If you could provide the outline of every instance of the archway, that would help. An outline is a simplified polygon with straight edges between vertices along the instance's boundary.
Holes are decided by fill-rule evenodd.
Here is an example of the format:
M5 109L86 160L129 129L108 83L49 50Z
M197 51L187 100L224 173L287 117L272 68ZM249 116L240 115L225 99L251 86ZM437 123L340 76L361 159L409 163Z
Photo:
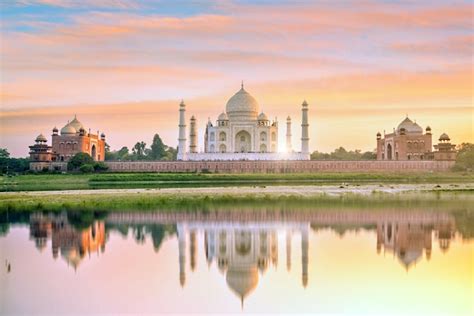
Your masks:
M388 144L387 147L387 158L388 160L392 160L392 148L391 144Z
M263 153L267 152L267 146L265 144L261 144L260 147L260 152Z
M251 135L246 131L241 131L236 134L235 139L235 148L234 148L236 152L246 153L251 151Z
M228 140L226 138L226 133L224 132L220 132L219 135L219 139L220 141L224 141Z
M226 145L225 144L221 144L219 148L219 150L221 153L225 153L226 151Z
M91 151L91 155L94 161L95 159L96 161L96 146L94 145L92 145Z

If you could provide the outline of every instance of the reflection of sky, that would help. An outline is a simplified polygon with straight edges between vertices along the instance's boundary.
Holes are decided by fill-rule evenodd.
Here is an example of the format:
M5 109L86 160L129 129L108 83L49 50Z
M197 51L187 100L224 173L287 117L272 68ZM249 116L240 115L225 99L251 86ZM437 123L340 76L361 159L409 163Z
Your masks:
M362 1L324 2L306 1L207 1L191 2L187 1L93 0L24 0L19 2L3 1L1 10L2 26L2 111L0 129L0 147L7 146L14 155L26 155L29 144L34 137L66 122L76 112L88 126L107 131L113 150L152 137L157 125L166 144L176 145L177 103L184 98L202 126L209 116L215 119L242 79L270 117L300 117L299 106L305 97L315 111L310 121L314 135L325 135L324 139L311 138L311 148L331 150L340 145L373 150L373 135L379 130L390 129L408 112L425 125L431 125L436 136L446 131L456 143L472 139L471 99L472 13L470 1L386 1L374 3ZM373 123L367 121L368 114L377 116ZM123 115L113 115L121 106ZM120 118L128 116L129 126ZM352 126L351 134L342 127ZM29 124L33 118L38 124ZM296 142L300 136L294 132Z
M179 282L178 241L175 235L164 240L158 252L154 252L149 236L143 244L137 244L130 234L126 239L114 231L110 231L105 252L99 254L91 253L75 272L59 258L55 261L52 256L50 240L44 251L40 253L29 238L28 228L12 227L8 235L0 239L0 312L8 314L15 312L73 312L77 313L136 312L241 312L240 300L227 288L225 276L219 271L215 261L208 267L204 251L204 236L202 231L197 231L197 261L195 270L191 271L189 257L189 239L187 239L186 284L182 288ZM376 253L376 231L346 232L343 237L330 230L324 229L309 233L309 275L308 286L304 288L301 282L301 236L295 232L292 239L291 271L287 271L286 260L286 229L277 228L279 264L270 267L260 278L256 288L244 301L244 312L316 312L329 313L378 314L382 313L467 315L472 309L472 241L462 241L456 238L452 241L448 252L442 253L437 242L433 242L431 259L419 261L407 272L392 253ZM12 263L12 272L8 275L2 266L6 259Z

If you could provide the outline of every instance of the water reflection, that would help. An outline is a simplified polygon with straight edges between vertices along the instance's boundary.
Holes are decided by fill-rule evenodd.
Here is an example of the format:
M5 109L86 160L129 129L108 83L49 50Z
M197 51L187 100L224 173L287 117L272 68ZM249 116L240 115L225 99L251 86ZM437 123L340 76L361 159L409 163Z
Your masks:
M294 239L298 239L300 248L301 286L308 286L308 267L311 257L309 251L309 236L311 232L316 234L329 229L335 231L342 238L347 232L372 231L376 232L376 244L373 249L377 254L392 253L399 261L402 267L407 270L424 258L430 260L433 244L437 243L442 252L447 252L456 233L456 218L450 213L415 211L369 211L269 212L263 213L259 211L232 212L182 212L144 213L80 213L63 213L59 214L35 213L28 217L30 236L39 252L44 252L50 240L52 255L55 260L60 255L68 265L75 270L79 268L84 259L92 254L101 254L105 252L107 240L110 232L116 232L127 237L130 230L134 240L139 244L143 244L147 238L151 239L154 251L159 253L162 242L168 237L176 238L178 250L179 282L182 287L186 286L187 273L193 273L199 263L197 253L199 248L198 235L203 236L202 249L208 266L215 264L223 275L228 287L243 304L245 298L253 292L270 267L277 267L279 262L279 234L284 234L285 264L288 273L292 268L292 248ZM17 221L22 223L28 215L22 215ZM14 219L6 224L16 223Z
M137 245L143 245L152 256L157 256L164 251L172 260L167 264L176 266L172 278L181 291L186 291L190 285L188 281L192 275L202 272L209 274L209 280L216 282L210 275L213 267L219 272L218 276L242 307L247 299L255 295L256 288L266 283L275 282L274 276L267 278L269 270L284 270L302 290L312 285L311 274L322 274L316 268L320 263L317 255L324 251L331 254L332 248L320 250L316 236L326 236L329 231L333 237L341 240L356 239L359 233L374 236L369 239L372 255L366 259L375 261L377 257L385 256L399 262L399 270L413 271L422 260L428 264L434 251L448 254L453 243L462 240L472 244L472 212L438 212L419 210L394 210L324 211L244 210L239 212L229 210L208 212L102 212L26 213L0 214L0 237L7 238L12 227L29 227L29 241L42 255L50 249L52 258L64 262L70 271L81 269L92 254L99 264L108 254L117 251L118 247L107 248L112 236L122 236L124 243L131 239ZM361 250L360 246L356 249L343 249L343 260L350 261L355 251ZM335 257L330 264L337 264L341 257ZM148 256L136 260L150 260ZM342 251L334 248L334 254ZM330 245L340 247L331 241ZM151 275L156 272L148 271Z

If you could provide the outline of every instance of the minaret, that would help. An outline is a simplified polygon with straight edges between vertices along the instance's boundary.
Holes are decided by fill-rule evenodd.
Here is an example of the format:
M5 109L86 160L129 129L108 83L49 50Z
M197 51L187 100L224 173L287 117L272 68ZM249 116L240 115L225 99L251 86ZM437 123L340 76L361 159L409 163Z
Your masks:
M286 149L288 153L292 152L292 147L291 140L292 136L291 131L291 119L289 115L287 118L287 124L286 141Z
M307 227L301 231L301 244L302 250L301 248L302 254L302 283L305 288L307 287L308 281L308 265L309 257L308 259L309 242L308 238L309 232L309 228Z
M182 224L178 224L177 227L178 240L179 262L179 275L180 285L183 287L185 284L186 279L185 270L185 264L186 260L185 256L186 240L186 234L185 229Z
M301 152L304 154L309 154L309 133L308 112L308 104L305 99L302 105L302 122L301 126L302 126L301 147Z
M186 142L186 134L185 113L185 106L183 99L180 104L179 114L179 130L178 147L177 160L185 160Z
M192 116L190 120L190 153L197 153L197 137L196 124L196 120L194 116Z

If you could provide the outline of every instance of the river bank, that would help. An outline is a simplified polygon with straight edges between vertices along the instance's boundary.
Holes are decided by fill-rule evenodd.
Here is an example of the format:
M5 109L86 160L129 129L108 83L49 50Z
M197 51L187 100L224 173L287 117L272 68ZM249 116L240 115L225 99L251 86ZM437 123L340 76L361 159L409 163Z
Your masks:
M27 192L0 192L0 211L11 210L37 210L86 209L91 210L172 209L202 209L214 205L242 205L251 204L261 206L270 206L291 204L328 207L332 205L353 203L367 206L400 205L411 205L419 203L423 203L430 207L448 205L454 201L461 205L474 203L474 184L470 183L463 184L444 184L440 185L426 184L356 185L351 184L308 186L263 186L227 187L175 188L140 189L108 189L86 190L39 191Z
M449 172L437 173L424 172L400 173L354 173L340 172L342 173L274 174L236 174L172 173L120 173L90 174L44 174L9 176L1 176L0 191L4 192L15 191L47 191L105 189L133 189L178 188L254 186L309 186L350 184L359 185L426 184L453 184L474 183L474 174Z

